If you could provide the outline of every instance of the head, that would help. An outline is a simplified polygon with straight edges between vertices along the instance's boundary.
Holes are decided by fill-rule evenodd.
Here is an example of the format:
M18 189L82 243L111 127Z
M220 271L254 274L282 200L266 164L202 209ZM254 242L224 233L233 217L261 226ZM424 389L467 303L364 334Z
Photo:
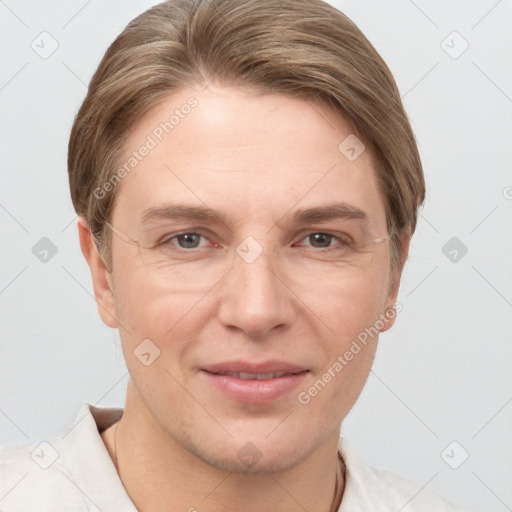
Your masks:
M158 5L133 20L109 48L91 82L72 129L68 160L71 194L78 215L82 249L90 267L100 316L108 326L119 328L124 354L141 408L180 445L213 465L236 471L265 471L285 469L308 457L333 434L358 397L371 368L379 333L392 326L400 277L424 192L423 174L415 140L390 71L360 30L340 12L319 0L209 0L177 0ZM275 373L284 365L295 375L278 395L242 396L218 372L237 370L248 362L263 373ZM238 450L254 445L263 456L255 467L244 466Z

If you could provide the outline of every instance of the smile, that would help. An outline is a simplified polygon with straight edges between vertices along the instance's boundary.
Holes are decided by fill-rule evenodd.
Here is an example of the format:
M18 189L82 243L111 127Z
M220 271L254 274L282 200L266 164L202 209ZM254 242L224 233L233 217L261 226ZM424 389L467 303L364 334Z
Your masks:
M206 379L206 384L208 388L230 400L251 404L266 404L274 402L291 394L291 392L303 384L304 379L309 372L308 370L298 370L294 367L293 371L266 371L262 372L232 371L219 371L203 370L199 373Z
M286 372L268 373L260 373L260 374L241 372L220 372L215 375L224 375L244 380L267 380L282 377L288 374Z

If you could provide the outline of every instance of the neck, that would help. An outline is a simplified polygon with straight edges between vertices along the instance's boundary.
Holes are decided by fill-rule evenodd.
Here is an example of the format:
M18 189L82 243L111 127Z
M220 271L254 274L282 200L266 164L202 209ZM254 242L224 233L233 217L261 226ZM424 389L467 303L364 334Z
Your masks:
M323 512L338 511L344 487L344 470L342 461L338 457L339 429L331 435L325 443L304 460L285 471L261 474L228 472L209 464L177 443L167 432L163 431L129 385L123 418L103 436L127 493L139 511L166 512L190 511L229 512L243 510L247 512L266 510L285 512L312 510Z

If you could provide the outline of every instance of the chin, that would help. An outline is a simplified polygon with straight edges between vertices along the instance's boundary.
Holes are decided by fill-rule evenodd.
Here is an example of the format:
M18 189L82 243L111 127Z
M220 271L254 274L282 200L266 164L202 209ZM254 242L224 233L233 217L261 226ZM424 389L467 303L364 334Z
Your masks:
M306 454L300 455L290 450L290 453L271 453L270 456L264 456L268 449L260 450L252 443L248 443L230 456L221 455L217 452L209 452L194 453L204 462L220 470L239 474L254 475L274 474L287 471L300 464L307 456Z

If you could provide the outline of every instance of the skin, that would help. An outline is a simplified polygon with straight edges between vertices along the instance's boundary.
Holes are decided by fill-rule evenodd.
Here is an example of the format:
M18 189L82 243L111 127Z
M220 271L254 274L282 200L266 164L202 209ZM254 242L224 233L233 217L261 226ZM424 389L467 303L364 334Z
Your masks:
M297 392L307 390L350 346L354 338L396 302L401 269L391 271L388 241L374 246L370 259L348 262L319 257L306 234L337 230L340 220L295 226L290 221L294 210L343 201L366 212L373 236L386 237L385 199L377 184L372 154L367 150L351 163L337 147L352 132L350 125L324 108L305 101L221 86L203 89L186 88L174 94L137 124L126 145L126 156L141 146L154 128L193 95L199 105L125 177L117 190L111 223L123 236L112 237L112 270L107 267L96 250L85 219L78 220L81 248L90 268L100 317L108 326L119 329L125 358L130 374L124 414L117 431L117 455L120 476L130 497L140 510L262 511L330 510L334 494L340 424L359 396L370 370L377 345L376 336L306 406L297 401ZM309 369L300 387L265 405L237 402L209 385L199 370L204 364L236 359L259 362L277 358ZM222 211L227 222L209 225L194 221L175 221L173 233L203 226L208 231L193 262L175 240L174 252L181 250L181 260L169 260L125 240L141 238L140 222L143 210L172 200ZM160 356L147 367L134 356L135 348L148 337L160 349ZM249 235L261 245L263 252L250 264L236 254L235 248ZM248 441L256 446L262 458L250 469L236 455ZM113 426L101 434L109 451L113 455ZM390 319L381 331L394 324Z

